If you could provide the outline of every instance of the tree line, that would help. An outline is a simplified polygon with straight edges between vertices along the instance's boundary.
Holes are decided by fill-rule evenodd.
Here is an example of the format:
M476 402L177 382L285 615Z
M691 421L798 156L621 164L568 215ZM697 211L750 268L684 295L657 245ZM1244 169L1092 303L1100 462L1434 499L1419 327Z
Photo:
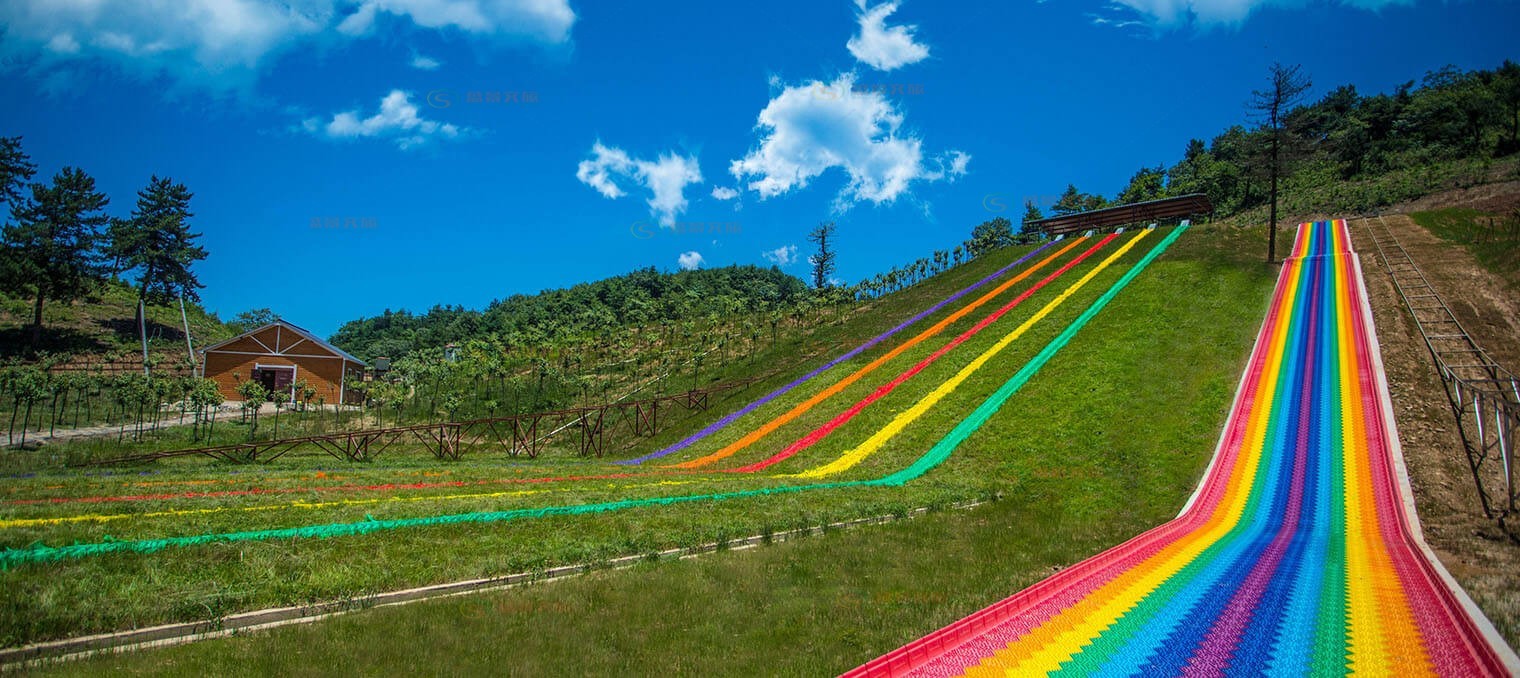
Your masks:
M1070 185L1048 209L1057 216L1110 206L1196 193L1206 194L1223 217L1266 206L1271 202L1272 167L1281 167L1285 196L1292 208L1352 211L1372 209L1437 190L1442 173L1432 169L1445 163L1483 161L1509 156L1520 150L1520 65L1508 60L1495 69L1466 71L1450 66L1427 73L1418 83L1409 80L1389 93L1363 94L1350 84L1337 87L1311 103L1284 107L1274 115L1260 94L1301 94L1284 85L1307 84L1307 78L1278 82L1279 75L1300 76L1294 68L1275 68L1268 89L1255 93L1247 106L1252 118L1247 124L1234 125L1208 140L1193 138L1186 143L1176 164L1140 167L1112 200ZM1415 176L1390 185L1377 184L1360 193L1339 185L1343 182L1363 182L1410 172ZM1026 204L1025 221L1045 217L1038 205ZM1291 103L1298 97L1290 95L1277 103Z
M614 277L530 295L520 294L492 302L483 312L456 306L436 306L423 314L388 310L380 315L346 322L331 338L333 344L365 359L381 356L399 358L424 348L437 348L474 338L493 337L506 347L533 347L607 333L615 328L678 323L685 321L733 316L742 313L760 315L788 312L811 297L805 282L778 269L747 265L673 272L648 267Z
M207 255L196 242L201 235L190 228L192 194L187 187L167 177L151 176L146 186L138 192L134 208L125 218L107 214L110 198L96 189L95 179L81 169L67 165L46 182L32 182L37 169L23 149L21 137L0 137L0 198L8 208L8 219L0 229L0 292L31 301L30 343L35 352L43 344L44 310L47 303L68 303L89 296L109 278L123 276L134 280L138 298L137 319L140 334L146 335L145 307L150 304L167 304L174 300L198 301L201 285L191 267ZM147 371L146 341L144 337L144 367Z

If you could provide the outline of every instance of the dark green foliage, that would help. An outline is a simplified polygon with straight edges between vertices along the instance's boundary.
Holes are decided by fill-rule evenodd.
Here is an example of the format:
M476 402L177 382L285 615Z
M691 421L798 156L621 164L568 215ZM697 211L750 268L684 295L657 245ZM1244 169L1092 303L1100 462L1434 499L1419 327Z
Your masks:
M31 342L35 345L41 342L42 312L45 301L68 301L82 297L104 276L96 246L101 228L109 220L103 211L110 199L96 191L94 179L77 168L66 167L53 178L51 185L33 184L27 199L12 206L11 213L15 223L5 225L0 240L6 262L0 286L8 293L34 299Z
M969 248L972 257L978 257L993 250L1013 244L1013 234L1011 221L1003 217L996 217L973 227Z
M0 202L14 206L22 200L24 183L31 179L35 171L35 166L21 149L21 137L0 137Z
M1067 188L1052 206L1051 210L1053 215L1058 216L1064 216L1082 211L1083 200L1082 195L1073 184L1068 184Z
M1046 217L1033 200L1027 200L1025 204L1025 212L1021 222L1027 223L1027 222L1040 220Z
M1070 183L1067 188L1056 202L1052 205L1051 209L1053 216L1061 216L1100 209L1110 204L1101 195L1084 193L1080 191Z
M1435 191L1486 179L1482 168L1455 167L1514 154L1520 147L1520 65L1507 61L1496 70L1463 72L1450 66L1427 74L1418 87L1411 81L1390 92L1364 96L1351 86L1337 87L1316 102L1280 111L1280 133L1274 134L1265 115L1256 129L1233 126L1206 143L1198 138L1189 141L1179 162L1165 170L1164 197L1205 192L1224 217L1267 205L1270 197L1272 140L1279 140L1283 203L1290 212L1364 212ZM1080 195L1072 186L1054 211L1058 214L1080 205ZM1150 171L1142 168L1136 178Z
M236 315L227 324L233 332L242 333L264 326L279 319L278 315L269 308L265 307L246 310Z
M1164 166L1158 166L1154 168L1142 168L1135 173L1130 180L1128 185L1120 194L1115 202L1122 204L1152 201L1166 196L1165 180L1166 174Z
M621 326L668 323L716 315L723 316L740 312L753 316L791 309L809 296L805 282L778 270L750 265L666 273L651 267L620 276L531 295L517 295L492 303L483 313L456 306L436 306L424 314L387 310L383 315L346 322L332 338L333 343L366 360L380 355L398 359L423 348L494 336L510 346L540 345L559 339L589 335Z
M199 301L197 289L203 287L190 268L193 263L206 258L206 251L194 243L201 235L191 231L188 221L193 216L188 207L193 194L182 184L174 183L171 179L154 176L147 187L139 191L136 207L129 219L112 221L104 255L115 262L117 272L134 272L138 278L139 298L146 303L159 304L167 303L182 295L188 300Z
M1520 64L1506 60L1497 71L1492 85L1495 93L1495 97L1501 109L1502 119L1501 127L1507 127L1506 133L1501 139L1496 149L1496 155L1506 155L1520 150Z
M9 420L5 423L6 441L24 441L29 432L39 435L51 435L58 431L89 426L115 427L114 435L99 435L98 442L118 455L128 442L139 443L156 437L174 424L185 424L187 415L194 427L189 440L180 441L184 446L201 439L201 424L210 422L212 412L223 400L214 381L190 376L166 376L131 373L108 375L95 371L59 370L58 356L49 356L37 365L8 365L0 368L0 412L8 412ZM204 433L212 433L209 424Z
M153 175L148 186L139 192L136 207L129 219L112 219L102 255L112 262L112 273L135 273L138 280L138 301L137 318L145 364L149 360L146 338L146 308L149 304L162 305L177 299L199 300L197 288L203 287L191 270L193 263L207 257L206 251L194 242L201 236L189 229L191 194L187 187Z

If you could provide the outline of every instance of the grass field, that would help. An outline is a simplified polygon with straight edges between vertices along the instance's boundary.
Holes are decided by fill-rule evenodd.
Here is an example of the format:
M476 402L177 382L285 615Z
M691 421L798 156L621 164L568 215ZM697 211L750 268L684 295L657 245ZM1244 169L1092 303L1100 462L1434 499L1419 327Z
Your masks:
M903 487L855 487L489 523L421 527L326 539L253 540L13 565L0 575L7 594L0 615L5 644L177 620L203 619L269 605L340 599L377 591L583 562L977 498L1003 497L991 506L690 562L608 573L565 584L367 613L321 625L99 661L125 668L188 671L200 662L289 672L346 662L365 673L400 661L460 663L459 650L485 637L514 639L494 652L466 652L481 670L510 665L524 673L675 667L692 671L834 671L874 655L1175 514L1205 465L1276 271L1258 262L1263 232L1199 227L1178 240L943 465ZM770 476L802 470L837 458L1043 307L1128 237L1122 236L810 449L758 475L702 473L530 484L507 482L531 476L654 472L567 457L526 462L481 456L449 465L401 455L354 468L308 459L240 470L188 461L150 466L148 475L97 475L52 471L6 481L0 547L12 549L422 516L772 487L799 481ZM1159 234L1138 244L882 448L837 479L870 479L907 465L1006 380L1160 239ZM763 459L924 357L1017 292L1016 288L726 461L736 465ZM1021 255L1007 250L880 301L832 333L846 348ZM888 342L747 416L670 461L709 454L896 344ZM790 370L631 449L628 457L656 449L813 366L781 356L756 362ZM215 496L21 504L16 501L209 491ZM64 670L103 670L94 663L60 666Z

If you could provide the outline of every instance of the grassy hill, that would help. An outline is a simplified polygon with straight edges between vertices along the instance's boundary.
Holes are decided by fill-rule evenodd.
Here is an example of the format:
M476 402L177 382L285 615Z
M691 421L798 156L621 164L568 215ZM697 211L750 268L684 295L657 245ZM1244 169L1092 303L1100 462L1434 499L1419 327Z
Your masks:
M41 354L67 355L70 362L140 361L139 331L136 320L137 292L121 281L109 281L91 297L71 303L50 302L44 305L43 344L30 346L30 325L33 315L33 300L0 295L0 359L34 360ZM151 306L147 308L149 353L161 364L177 363L185 358L185 341L180 309L177 304L167 307ZM200 347L232 336L233 332L214 314L206 312L199 304L187 303L186 314L195 346Z

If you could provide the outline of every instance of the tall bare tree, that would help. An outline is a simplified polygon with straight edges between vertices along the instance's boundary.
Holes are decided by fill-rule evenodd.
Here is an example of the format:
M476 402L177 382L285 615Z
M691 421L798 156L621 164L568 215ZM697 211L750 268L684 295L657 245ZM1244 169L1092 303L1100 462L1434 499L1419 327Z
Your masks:
M809 260L813 267L813 281L815 289L823 289L828 286L830 276L835 270L836 252L831 248L830 243L836 228L834 222L823 222L810 232L808 240L818 246L816 252L810 256Z
M1299 65L1285 66L1275 62L1269 72L1269 85L1266 89L1254 91L1248 107L1260 120L1268 135L1269 172L1270 180L1269 235L1267 262L1272 263L1275 259L1279 178L1282 168L1282 151L1285 129L1283 122L1286 115L1302 98L1312 84Z

